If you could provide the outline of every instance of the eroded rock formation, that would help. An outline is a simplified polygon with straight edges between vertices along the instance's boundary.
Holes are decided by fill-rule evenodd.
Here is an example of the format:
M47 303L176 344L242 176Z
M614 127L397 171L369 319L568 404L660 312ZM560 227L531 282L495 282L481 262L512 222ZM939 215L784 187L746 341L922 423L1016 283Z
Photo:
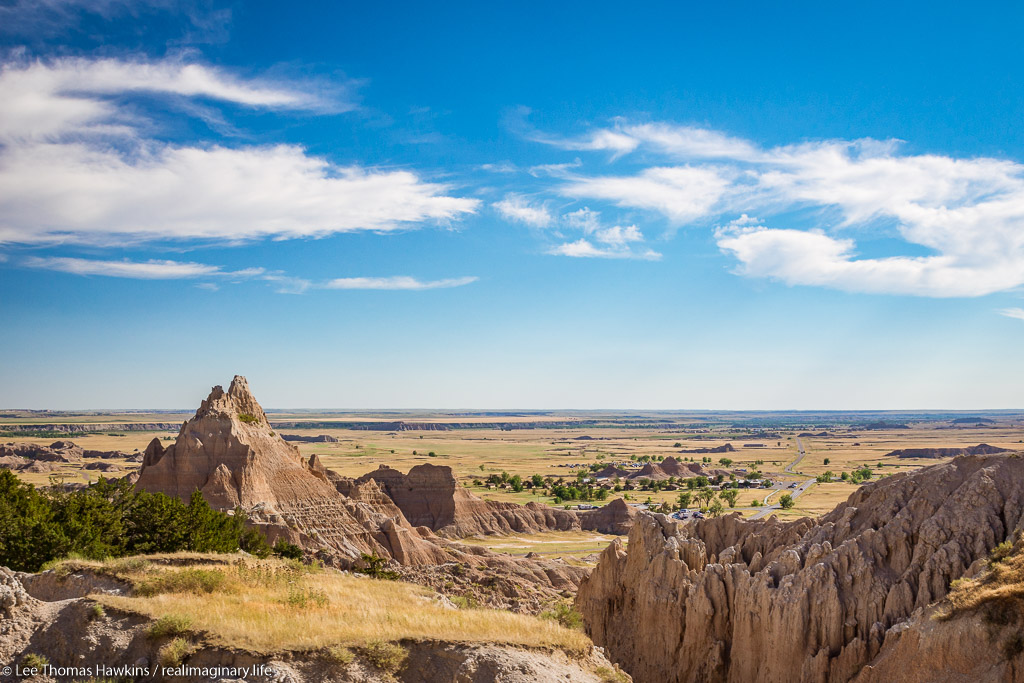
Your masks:
M913 448L893 450L884 457L915 458L949 458L967 455L983 455L1009 452L1009 449L983 444L969 447L935 447Z
M630 532L628 553L618 540L603 553L597 569L581 584L576 603L594 640L639 681L848 681L865 671L863 680L882 680L868 671L899 673L913 667L912 653L937 655L940 645L914 644L899 635L904 632L928 639L924 611L947 594L951 581L978 570L991 548L1011 537L1024 521L1024 458L1013 456L967 456L912 473L896 474L861 488L826 516L789 522L743 520L737 515L695 522L678 522L662 515L642 514ZM943 630L946 647L956 646L955 630Z
M227 392L216 386L192 419L183 425L175 442L165 449L158 439L153 440L145 452L137 483L139 488L187 500L197 489L214 508L229 510L240 507L258 521L271 542L281 536L308 549L324 548L344 563L359 559L362 553L373 553L411 564L447 561L444 551L411 527L394 505L385 505L383 497L368 490L353 498L341 495L322 472L302 459L297 448L289 444L273 431L262 409L253 396L244 377L236 376Z
M517 532L533 533L550 530L566 531L580 529L580 523L575 513L557 509L535 502L524 505L483 500L459 485L450 467L424 464L415 466L406 474L383 465L378 469L359 478L353 484L376 481L395 503L412 525L426 527L442 535L453 538L460 538L481 534L499 534ZM344 485L340 485L338 490L344 490Z

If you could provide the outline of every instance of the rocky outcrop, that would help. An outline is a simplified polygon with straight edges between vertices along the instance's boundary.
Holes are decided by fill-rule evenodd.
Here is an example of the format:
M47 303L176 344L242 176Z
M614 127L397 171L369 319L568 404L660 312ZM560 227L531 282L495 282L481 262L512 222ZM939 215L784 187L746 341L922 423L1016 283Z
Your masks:
M613 465L609 465L591 475L593 479L597 480L621 478L629 478L631 472Z
M115 451L86 450L70 441L55 441L48 446L26 443L9 443L0 445L0 468L19 471L38 472L48 472L58 470L61 464L79 464L85 459L129 459L132 454ZM94 465L87 465L86 469L101 469Z
M0 437L10 435L25 435L30 432L35 433L85 434L103 432L152 431L170 431L177 430L180 425L176 423L37 423L35 424L9 424L0 426Z
M912 448L895 450L888 453L883 457L914 458L949 458L967 455L985 455L1009 452L1009 449L983 444L968 447L949 447L945 448L939 447Z
M0 456L5 458L16 457L39 461L65 463L78 463L83 459L84 451L81 447L69 441L55 441L48 446L26 443L11 443L0 445Z
M561 531L579 529L579 521L575 513L532 502L526 505L482 500L458 484L450 467L423 464L415 466L406 474L384 465L350 483L337 483L338 489L346 493L349 486L375 481L393 501L412 525L426 527L441 535L453 538L461 538L480 534L533 533L550 530Z
M584 511L579 513L582 530L595 531L606 534L623 535L628 534L640 513L637 508L633 508L621 498L612 501L597 510Z
M338 442L338 438L328 435L307 436L299 435L282 435L282 438L286 441L290 442L309 443L334 443Z
M714 447L702 447L694 449L685 450L681 450L680 453L689 454L711 454L733 452L736 450L731 443L727 443L720 446Z
M406 660L395 676L380 669L358 644L352 645L348 661L325 655L326 649L315 651L253 652L241 647L220 645L217 638L195 639L185 664L192 668L174 676L159 673L160 652L170 639L148 634L153 622L144 616L111 608L96 612L95 603L81 592L91 585L93 592L109 592L102 579L92 582L85 574L77 590L46 593L42 600L31 597L21 583L33 577L0 568L0 660L6 665L24 664L27 655L45 658L49 665L63 670L56 680L174 680L189 683L205 683L215 679L210 670L224 671L221 681L242 680L228 677L228 669L247 670L244 680L262 683L320 683L327 681L359 683L418 682L445 680L479 683L502 681L506 683L599 683L613 679L613 666L597 647L578 652L509 646L498 643L445 642L443 628L437 639L399 642ZM0 683L24 680L7 667L0 674ZM40 675L31 680L46 681L56 679Z
M175 442L166 448L155 438L146 449L136 486L185 500L198 490L213 507L225 510L244 508L272 542L280 536L311 550L323 550L343 565L357 560L365 552L410 563L430 563L448 560L441 548L423 539L392 505L382 506L340 494L322 471L302 459L297 448L284 441L270 426L263 410L252 395L244 377L236 376L227 392L215 386L192 419L183 424Z
M630 533L628 551L617 540L602 555L598 566L580 587L576 602L592 638L639 681L848 681L887 657L899 641L894 637L949 591L950 582L976 570L993 547L1012 536L1024 520L1024 458L1013 456L968 456L912 473L895 474L863 487L825 516L783 523L774 520L743 521L738 515L681 523L662 515L641 514ZM906 671L915 665L900 655L888 672Z

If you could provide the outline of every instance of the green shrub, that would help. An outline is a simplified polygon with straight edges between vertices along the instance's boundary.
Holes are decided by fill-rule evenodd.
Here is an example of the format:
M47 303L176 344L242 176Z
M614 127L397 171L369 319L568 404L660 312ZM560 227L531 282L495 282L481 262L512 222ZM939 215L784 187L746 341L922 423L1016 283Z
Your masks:
M301 559L303 556L303 552L300 546L291 543L283 539L278 539L273 547L273 553L276 555L285 559Z
M990 568L1006 559L1013 552L1013 541L1007 540L997 545L989 554L988 563Z
M293 585L289 589L289 593L285 603L291 606L303 609L313 605L322 608L327 606L329 601L325 592L318 589Z
M376 553L369 554L363 553L361 556L361 562L365 566L354 568L354 572L368 575L375 578L389 580L396 580L400 578L400 574L394 571L386 569L387 560L378 556Z
M594 672L602 683L628 683L630 679L627 675L620 671L617 666L613 669L608 667L598 667Z
M34 653L29 653L24 656L21 662L21 668L32 668L41 670L49 665L49 660L45 656Z
M246 413L240 413L238 416L240 421L244 423L250 424L255 423L259 421L258 417L252 414Z
M176 637L187 633L192 621L188 617L165 615L153 622L147 629L146 634L150 639L158 639L166 637Z
M583 622L581 614L574 609L573 606L567 603L559 603L550 610L543 612L540 617L556 621L564 627L576 630L582 630L583 626Z
M105 611L102 605L98 603L94 603L89 610L89 620L98 620L104 618L106 615Z
M159 652L158 659L161 666L172 668L179 666L193 653L194 649L192 645L183 638L178 637L172 640L161 648Z
M398 673L403 667L408 657L407 651L399 645L382 641L372 641L365 646L361 648L361 652L366 659L377 668L386 673L393 674Z
M795 506L795 502L790 494L787 493L782 495L779 502L781 507L784 509L790 509Z

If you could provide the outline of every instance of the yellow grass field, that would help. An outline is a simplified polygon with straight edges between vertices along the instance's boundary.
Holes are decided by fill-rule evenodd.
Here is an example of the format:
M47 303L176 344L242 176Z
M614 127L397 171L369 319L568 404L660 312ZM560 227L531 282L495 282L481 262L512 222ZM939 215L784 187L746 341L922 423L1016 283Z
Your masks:
M169 556L175 565L162 564L169 557L124 558L103 563L74 561L64 570L88 565L128 580L137 587L133 597L98 594L92 597L104 605L185 626L186 631L216 645L244 648L255 652L310 651L340 645L358 646L375 641L434 640L440 636L450 642L478 642L561 649L577 653L588 651L591 643L582 632L563 627L555 620L497 610L471 608L455 609L440 602L435 592L413 584L375 579L329 570L317 570L284 561L243 559L232 556L195 556L183 567L187 554Z
M773 430L778 436L753 435L740 429L704 428L666 430L613 426L500 430L495 428L387 431L324 428L303 430L282 428L281 433L308 436L325 434L339 439L336 443L297 443L305 458L316 452L326 466L345 476L357 477L384 464L404 471L423 463L451 466L459 482L484 499L522 503L537 500L554 505L553 498L528 490L518 493L474 484L502 471L528 479L533 474L572 481L579 469L568 465L623 464L639 467L635 459L643 456L712 459L705 467L724 468L719 462L724 456L732 461L730 468L758 466L765 475L784 484L804 481L830 470L836 477L868 464L877 475L906 471L938 463L944 459L899 459L885 454L901 448L973 446L982 443L1013 449L1024 449L1024 423L1010 420L993 425L950 428L945 422L913 422L910 429L857 430L829 429L827 435L798 437L807 454L789 473L783 468L797 459L798 430ZM830 510L856 489L851 483L816 484L797 499L795 509L779 512L780 516L815 515ZM169 432L126 432L67 436L85 449L142 451L154 436L170 443ZM442 423L465 421L467 417L424 413L385 413L377 414L336 414L316 421L352 419ZM679 492L629 491L629 502L675 503ZM472 422L546 422L566 419L557 415L508 417L472 416ZM759 489L741 489L736 509L747 515L757 510L742 509L762 500L766 491ZM100 474L72 464L61 469L68 481L94 481ZM722 454L684 454L682 450L719 446L731 442L737 452ZM271 413L271 420L314 419L307 413ZM21 477L40 486L49 482L50 475L25 473ZM140 415L136 421L169 421L166 414ZM53 439L16 437L10 440L49 444ZM109 415L107 422L131 422L126 416ZM104 421L100 415L89 415L88 421ZM609 499L626 493L610 493Z

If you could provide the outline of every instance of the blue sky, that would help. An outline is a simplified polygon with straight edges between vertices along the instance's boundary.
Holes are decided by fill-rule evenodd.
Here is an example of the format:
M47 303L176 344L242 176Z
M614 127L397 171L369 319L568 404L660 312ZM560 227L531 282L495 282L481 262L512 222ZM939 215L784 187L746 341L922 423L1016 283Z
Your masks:
M0 406L42 408L187 407L235 373L245 373L265 406L300 408L564 408L757 409L1020 408L1024 328L1024 64L1018 33L1024 9L1006 2L969 8L960 3L862 3L854 6L678 3L442 3L240 3L103 0L0 1Z

